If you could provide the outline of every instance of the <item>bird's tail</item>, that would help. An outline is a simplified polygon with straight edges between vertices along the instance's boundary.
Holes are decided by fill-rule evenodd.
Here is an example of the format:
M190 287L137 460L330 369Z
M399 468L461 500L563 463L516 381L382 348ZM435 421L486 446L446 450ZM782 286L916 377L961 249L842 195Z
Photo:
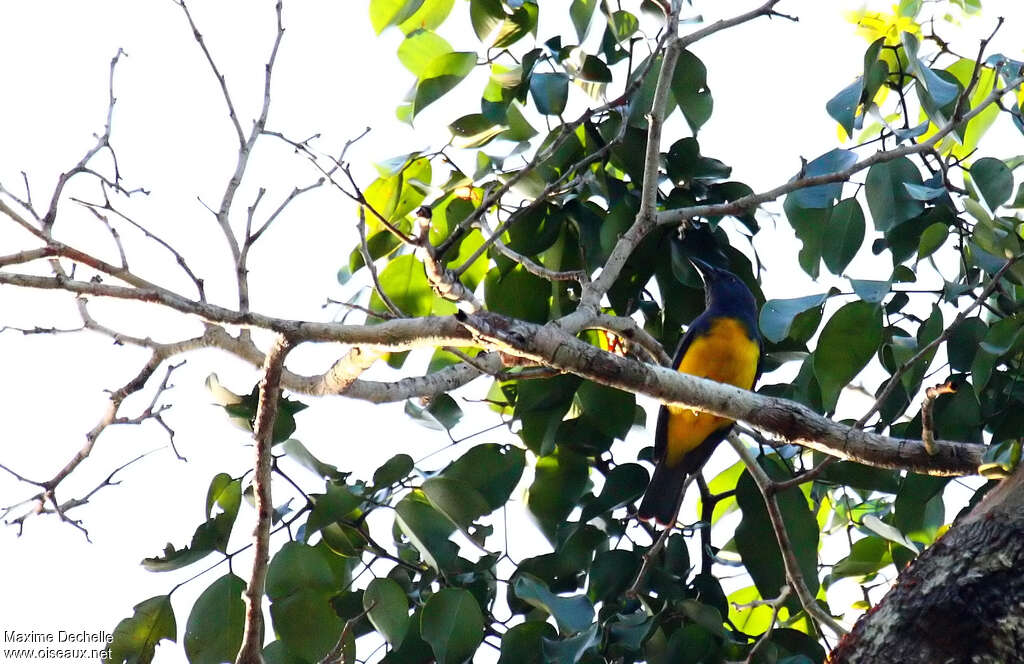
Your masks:
M674 517L677 504L688 474L684 463L671 469L665 464L657 464L649 485L638 509L638 517L642 520L646 521L654 518L660 525L669 526Z

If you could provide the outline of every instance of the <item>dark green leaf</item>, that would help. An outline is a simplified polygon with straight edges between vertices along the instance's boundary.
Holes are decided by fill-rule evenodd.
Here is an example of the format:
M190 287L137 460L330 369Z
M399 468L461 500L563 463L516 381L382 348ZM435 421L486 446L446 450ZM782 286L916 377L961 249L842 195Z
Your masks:
M587 481L588 467L585 458L573 452L558 447L553 454L540 457L536 463L534 481L529 490L527 500L528 509L538 521L547 538L553 541L556 529L572 511L583 492Z
M536 620L530 620L511 627L502 635L501 644L501 653L497 664L546 664L541 652L542 638L555 639L557 635L555 628L548 623Z
M1009 200L1013 192L1013 176L1009 168L1000 160L987 157L983 157L975 162L970 169L971 179L978 189L990 211L994 211Z
M593 14L598 4L598 0L573 0L568 12L578 39L582 44L587 35Z
M316 458L301 442L295 439L289 439L282 444L280 449L290 458L304 467L321 477L327 479L342 480L345 474L340 472L338 468L330 464L325 463Z
M637 17L629 11L621 10L617 10L608 17L608 25L617 42L623 42L634 34L639 28L639 21Z
M480 113L465 115L448 125L453 137L452 145L457 148L473 148L485 145L509 127L496 124Z
M827 411L833 411L841 391L861 371L877 350L882 340L882 320L880 307L865 302L852 302L845 305L832 316L821 333L814 355L814 373L821 387L823 403Z
M519 448L490 443L476 446L472 448L443 471L443 476L463 481L477 490L487 502L489 507L488 511L492 511L504 505L519 482L525 467L525 452Z
M799 207L819 209L831 207L834 201L840 197L842 190L842 182L835 182L798 189L789 195ZM853 151L836 148L822 155L807 163L803 171L805 176L810 177L827 175L847 169L857 161L857 155Z
M646 470L638 464L632 463L627 463L615 467L607 474L604 486L599 496L584 508L579 521L584 523L604 512L610 511L631 502L641 495L649 483L649 476Z
M245 604L241 596L246 587L245 581L229 572L212 583L197 599L187 620L183 643L184 649L190 664L217 664L234 661L242 641L245 616Z
M330 594L321 590L301 589L271 603L270 611L274 632L287 650L306 661L318 662L337 644L344 625L333 609L330 603Z
M410 540L419 552L425 562L438 571L449 569L456 560L458 547L448 539L454 528L451 521L414 494L410 494L401 500L395 507L397 525Z
M964 320L954 327L947 341L946 350L951 369L962 372L969 371L980 343L986 336L988 329L984 321L976 317L972 317Z
M421 636L430 645L438 664L458 664L469 659L481 643L484 635L484 619L479 604L469 591L457 588L444 588L430 597L423 608L420 625Z
M489 310L511 317L538 323L546 322L549 314L550 284L540 277L534 275L518 264L514 269L503 275L498 268L493 268L487 273L484 284L485 301Z
M853 259L863 243L865 232L865 219L859 202L854 198L841 200L833 209L831 215L826 224L825 234L828 239L822 246L822 257L826 265L831 272L838 275L842 273Z
M514 11L512 15L504 21L492 46L499 49L509 47L530 32L536 34L538 17L538 5L531 0L520 2L518 7Z
M631 392L626 392L590 381L584 381L577 390L577 396L583 416L594 428L611 437L624 439L632 425L636 404L635 397Z
M145 600L135 606L133 616L120 621L114 630L112 640L109 645L109 656L105 661L120 664L149 664L153 659L156 647L161 640L176 641L176 623L169 595L162 595Z
M798 314L814 308L821 308L828 296L828 292L796 298L768 300L762 307L759 318L759 326L766 339L775 343L779 343L788 336L794 319Z
M824 241L828 220L831 214L831 209L817 209L801 207L791 195L786 197L783 206L784 211L797 237L803 244L798 256L799 264L809 276L816 279L819 273Z
M901 41L907 58L910 71L917 76L919 81L923 81L925 87L932 100L940 107L946 106L955 100L959 92L958 87L943 78L936 72L928 67L918 59L918 53L919 43L916 37L910 32L902 32Z
M923 181L916 166L907 157L901 157L895 160L879 163L870 167L866 179L866 194L869 208L876 230L886 232L921 213L924 208L923 204L911 196L904 184L920 185Z
M713 99L707 85L707 69L701 60L687 50L683 50L680 54L673 75L671 83L671 90L673 97L683 113L694 135L702 127L711 116L713 108Z
M303 590L314 590L329 593L334 587L334 575L323 553L315 548L299 542L286 542L272 558L268 568L266 583L266 594L273 602L284 598Z
M599 625L595 622L586 630L574 636L557 640L542 638L542 653L546 664L576 664L598 641L597 635Z
M918 260L928 257L936 251L944 244L948 237L949 233L949 227L944 223L934 223L927 227L921 235L918 248Z
M484 41L502 21L506 16L500 0L470 0L470 16L474 31L479 40Z
M491 511L487 502L481 494L468 483L461 480L449 477L433 477L424 481L421 488L432 506L454 523L459 528L467 528L479 517Z
M407 477L412 471L414 466L412 458L408 455L403 453L399 453L392 457L382 465L374 472L373 479L373 484L374 490L379 490Z
M737 484L736 495L743 517L735 533L735 542L744 564L754 581L762 598L774 598L787 583L782 559L762 495L748 471L744 471ZM797 560L812 596L818 592L817 552L819 533L817 523L800 488L794 487L775 495ZM787 474L772 459L762 459L761 463L773 479L780 479Z
M513 584L513 590L518 597L529 604L545 611L555 619L561 634L566 635L571 635L581 631L590 626L594 618L594 608L590 601L584 596L580 595L565 597L553 594L540 580L526 574L518 575Z
M355 510L363 500L351 491L347 485L329 481L327 481L325 494L311 494L310 498L314 501L314 507L303 529L303 540L307 542L311 536L328 525L343 519Z
M560 115L563 111L567 102L569 77L562 73L545 73L534 73L530 80L530 91L539 112L546 115Z
M409 607L407 598L405 593L397 582L389 578L376 578L370 582L363 594L362 602L368 618L376 630L394 647L398 647L404 639L409 627Z
M863 89L863 79L858 77L855 81L842 90L826 103L826 111L844 130L848 137L852 138L856 111L859 105Z

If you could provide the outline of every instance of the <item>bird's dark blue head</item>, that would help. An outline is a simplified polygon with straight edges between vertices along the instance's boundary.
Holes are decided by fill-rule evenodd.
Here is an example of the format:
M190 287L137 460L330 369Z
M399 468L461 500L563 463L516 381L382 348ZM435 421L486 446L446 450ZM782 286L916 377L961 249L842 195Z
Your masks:
M731 272L713 265L697 258L691 257L690 261L697 270L705 284L706 309L714 309L746 319L753 323L756 331L756 322L757 310L755 298L744 282Z

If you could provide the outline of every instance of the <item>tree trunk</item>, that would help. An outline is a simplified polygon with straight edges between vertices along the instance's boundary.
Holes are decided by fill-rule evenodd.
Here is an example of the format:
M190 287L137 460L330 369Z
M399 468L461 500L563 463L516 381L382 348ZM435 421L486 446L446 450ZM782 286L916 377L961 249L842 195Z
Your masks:
M995 488L965 517L959 520L950 530L903 571L897 584L874 609L861 618L851 633L837 646L829 661L833 664L896 662L903 664L948 664L966 662L974 664L1004 664L1024 661L1024 472L1021 468Z

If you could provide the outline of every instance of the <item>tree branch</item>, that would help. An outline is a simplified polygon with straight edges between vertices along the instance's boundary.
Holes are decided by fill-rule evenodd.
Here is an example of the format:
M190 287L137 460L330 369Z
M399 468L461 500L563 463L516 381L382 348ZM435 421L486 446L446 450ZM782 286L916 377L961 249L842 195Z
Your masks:
M236 659L236 664L263 664L262 649L263 626L262 603L269 560L269 540L273 511L271 491L272 445L273 432L281 390L281 378L284 361L291 347L290 341L285 336L279 336L266 356L260 388L260 393L254 425L253 440L256 453L254 483L255 501L258 521L254 533L255 548L253 567L250 580L244 593L246 604L246 615L243 641Z
M818 605L815 599L810 593L792 547L777 500L776 493L769 490L772 481L760 466L743 443L735 434L730 434L728 439L733 448L741 458L762 494L777 541L782 555L786 576L790 586L797 596L804 611L820 625L825 625L840 637L849 631Z

